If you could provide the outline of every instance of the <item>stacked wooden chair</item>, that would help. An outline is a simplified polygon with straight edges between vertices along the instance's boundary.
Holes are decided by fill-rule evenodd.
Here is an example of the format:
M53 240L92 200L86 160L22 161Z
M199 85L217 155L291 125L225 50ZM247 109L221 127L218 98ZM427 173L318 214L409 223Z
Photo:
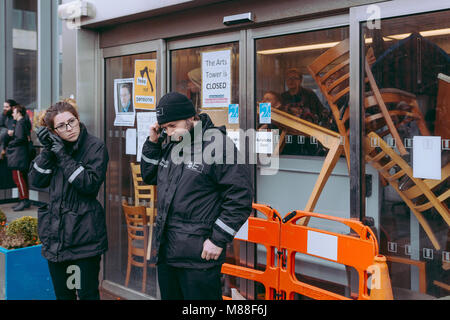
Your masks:
M128 251L127 268L125 286L129 285L131 270L132 266L143 268L142 291L144 293L146 289L147 269L147 251L149 239L148 236L148 219L146 209L144 206L128 206L124 201L122 207L125 217L127 226L128 244ZM136 260L137 256L140 261Z
M156 214L156 186L148 185L144 183L142 178L139 164L131 163L130 166L133 180L134 190L134 206L129 206L124 202L122 206L125 216L127 224L128 240L128 255L127 272L125 285L128 286L132 266L143 267L142 292L145 292L147 273L147 260L150 259L150 253L152 245L153 229L154 221ZM139 256L142 261L138 261L134 258Z
M404 155L408 154L398 131L399 126L410 121L416 121L420 130L423 135L429 135L423 116L419 110L417 101L414 95L395 88L379 89L369 66L376 60L371 49L365 57L364 66L365 71L364 84L365 88L364 93L365 122L366 132L375 131L382 136L391 135L400 154ZM342 41L322 54L309 65L308 69L329 104L340 134L344 140L344 150L348 166L350 167L349 121L350 111L348 106L350 89L349 48L349 38Z
M431 135L427 127L423 116L419 109L418 103L415 95L396 88L378 88L370 67L376 61L373 52L370 48L364 59L364 89L363 95L366 160L380 172L381 179L393 187L415 215L436 249L441 247L422 213L432 208L436 209L449 226L450 224L450 213L444 202L450 196L450 192L444 184L450 174L450 164L445 166L442 170L442 180L418 179L413 177L412 168L402 157L408 153L399 133L399 127L415 120L421 135L426 136ZM349 38L342 41L322 54L309 65L308 69L329 104L340 134L344 141L344 152L350 169L349 145L349 94L350 90L349 47ZM406 176L414 182L414 186L405 191L399 189L399 179ZM393 138L392 148L382 139L389 135ZM437 196L434 192L442 185L443 192ZM374 141L379 142L377 146L372 145ZM398 153L394 151L393 147L397 147Z
M440 214L445 222L450 226L450 212L445 202L450 196L450 189L448 189L446 183L450 176L450 162L441 170L441 180L414 178L412 169L408 163L398 154L379 136L375 132L370 132L365 143L366 153L366 161L379 171L379 172L389 183L396 191L414 214L437 251L442 249L437 239L423 215L424 213L433 208ZM414 185L407 190L400 190L399 186L399 179L406 175L413 181ZM400 170L393 170L395 166Z

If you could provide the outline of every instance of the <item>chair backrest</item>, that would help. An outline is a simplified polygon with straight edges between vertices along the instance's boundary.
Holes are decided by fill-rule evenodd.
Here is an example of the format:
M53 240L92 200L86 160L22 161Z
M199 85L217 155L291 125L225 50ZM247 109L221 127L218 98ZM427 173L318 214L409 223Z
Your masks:
M127 230L128 236L130 240L141 240L148 241L147 228L148 221L148 217L146 212L146 208L143 206L128 206L125 201L122 204L122 208L124 213L127 225Z
M426 136L432 135L427 127L423 114L421 112L415 95L399 89L390 88L386 89L380 89L380 93L383 100L388 109L389 114L397 129L408 122L415 121L419 129L421 135ZM366 132L375 131L379 136L383 137L390 133L389 128L386 128L386 122L384 116L380 111L378 107L378 102L376 98L373 94L367 93L364 102L366 113L365 122Z
M344 149L349 167L349 111L348 104L350 72L349 65L349 39L345 39L333 47L329 49L317 58L308 66L308 70L318 85L322 93L327 100L332 112L340 134L344 140ZM408 153L405 148L397 129L403 120L394 122L392 117L404 119L408 116L415 116L410 120L419 120L418 124L421 132L428 132L416 101L409 97L408 98L412 106L408 114L403 114L403 110L389 109L387 108L385 99L392 99L393 97L379 89L373 75L370 67L376 59L370 47L366 55L364 63L364 68L365 72L364 83L368 85L369 92L365 92L365 110L370 111L366 115L366 123L373 127L377 128L377 130L386 126L387 130L381 135L391 134L395 141L400 154L404 155ZM398 94L397 99L401 98ZM397 93L401 90L396 90Z
M150 185L146 185L143 180L141 174L141 169L139 164L134 163L130 163L133 180L135 199L135 206L139 206L143 200L150 203L145 206L154 208L156 207L155 203L156 199L156 186Z
M406 161L401 158L384 140L375 133L369 133L365 144L366 152L366 159L389 183L396 191L416 216L435 247L439 250L440 246L427 221L423 218L422 213L433 207L442 217L450 227L450 212L444 201L450 197L450 191L446 186L445 182L449 179L450 173L450 162L442 170L442 176L441 180L414 178L412 169ZM414 186L405 191L399 190L399 179L406 175L414 182ZM393 170L395 166L398 170Z
M346 157L349 168L350 151L349 146L349 118L348 95L350 90L349 83L350 76L349 63L349 39L345 39L325 52L313 61L307 68L310 73L318 85L322 93L326 99L330 107L337 126L339 133L344 139L344 150ZM342 110L345 110L342 115L341 112Z

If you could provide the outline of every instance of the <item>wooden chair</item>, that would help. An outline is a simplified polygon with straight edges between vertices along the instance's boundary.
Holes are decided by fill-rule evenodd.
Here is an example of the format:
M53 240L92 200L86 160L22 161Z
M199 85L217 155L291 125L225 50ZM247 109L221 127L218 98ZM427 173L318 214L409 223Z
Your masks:
M307 67L309 72L317 83L322 93L327 100L337 125L339 132L344 140L344 150L347 160L348 167L350 167L349 118L349 110L348 105L350 72L349 65L349 38L342 41L322 54L317 58ZM369 50L364 63L365 73L364 84L369 88L364 95L365 96L366 126L373 127L382 128L386 126L388 130L386 134L390 133L395 140L398 149L401 155L408 154L398 132L397 128L402 122L395 123L392 117L403 118L410 115L422 121L420 125L420 129L426 129L422 115L417 107L417 102L414 95L407 93L398 89L386 89L380 90L377 85L371 71L370 66L375 60L372 50ZM389 109L386 104L386 100L393 106L403 101L401 99L406 97L410 101L411 107L408 113L401 113L405 110L399 110L395 108ZM395 97L399 101L394 101Z
M390 89L380 89L380 93L383 100L388 109L389 114L397 128L412 121L416 121L418 127L421 135L426 136L432 135L426 125L425 119L420 111L415 95L398 89L388 88ZM364 103L366 114L365 120L366 132L376 132L382 138L390 133L389 129L385 128L386 124L384 120L384 115L378 111L372 112L372 109L378 109L378 102L375 96L368 93L364 99Z
M343 151L343 147L340 135L333 131L320 126L277 109L273 109L271 117L273 123L281 129L280 139L275 150L280 150L287 132L295 134L305 134L315 138L326 148L328 149L328 152L312 192L305 207L304 211L313 212L321 193L339 158ZM305 225L309 222L309 218L300 220L300 222Z
M131 266L134 266L143 268L142 291L144 293L146 289L147 269L147 252L149 236L148 235L148 219L146 209L144 206L128 206L123 200L122 207L126 219L128 239L128 257L126 278L125 282L125 286L128 286L131 272ZM140 257L142 261L135 260L135 257Z
M433 208L440 214L445 222L450 226L450 212L445 202L450 196L450 189L441 190L446 186L445 182L450 176L450 162L442 170L442 179L440 180L414 178L412 169L407 162L400 157L384 140L375 133L369 133L365 142L366 156L366 161L379 171L379 172L397 192L416 217L437 251L441 249L438 241L426 220L421 213ZM405 191L401 191L398 186L399 179L406 175L414 182L414 186ZM394 167L397 167L398 171L394 172Z
M435 135L440 136L444 139L450 139L450 127L448 119L450 118L450 76L442 74L438 74L438 91L436 109L436 116Z
M145 201L145 205L147 214L149 218L150 231L149 236L149 243L147 255L147 259L150 259L150 252L152 244L153 228L155 218L157 213L156 204L156 186L152 185L146 185L143 180L141 174L141 169L139 164L134 163L130 163L133 181L134 188L135 206L141 205L142 201Z

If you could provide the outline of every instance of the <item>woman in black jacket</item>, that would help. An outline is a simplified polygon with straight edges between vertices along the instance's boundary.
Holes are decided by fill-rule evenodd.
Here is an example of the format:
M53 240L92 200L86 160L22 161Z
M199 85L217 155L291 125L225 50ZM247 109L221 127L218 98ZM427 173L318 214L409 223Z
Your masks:
M79 120L79 116L76 110L71 104L64 102L58 102L47 110L41 123L42 127L37 130L37 136L44 147L42 152L37 156L31 167L29 176L31 184L39 188L49 187L50 204L38 209L38 233L43 246L42 251L43 256L47 259L57 299L76 299L77 293L80 300L94 300L99 299L98 280L101 256L108 248L105 215L103 207L96 199L99 191L105 179L109 159L107 150L103 141L89 134L84 126Z
M9 130L8 133L11 137L12 140L8 143L6 154L8 168L12 170L13 179L18 189L20 202L17 206L13 207L13 211L20 211L30 207L28 184L26 178L30 163L30 154L29 150L30 132L31 129L30 122L26 120L26 110L23 106L15 105L12 110L12 114L13 118L16 122L13 130Z

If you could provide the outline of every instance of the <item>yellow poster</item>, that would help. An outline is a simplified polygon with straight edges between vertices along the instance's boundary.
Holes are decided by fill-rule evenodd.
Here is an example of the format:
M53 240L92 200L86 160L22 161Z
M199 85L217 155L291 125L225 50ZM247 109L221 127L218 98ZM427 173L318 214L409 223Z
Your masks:
M134 105L136 109L155 109L156 105L156 60L135 60L134 85L133 89L133 93Z

